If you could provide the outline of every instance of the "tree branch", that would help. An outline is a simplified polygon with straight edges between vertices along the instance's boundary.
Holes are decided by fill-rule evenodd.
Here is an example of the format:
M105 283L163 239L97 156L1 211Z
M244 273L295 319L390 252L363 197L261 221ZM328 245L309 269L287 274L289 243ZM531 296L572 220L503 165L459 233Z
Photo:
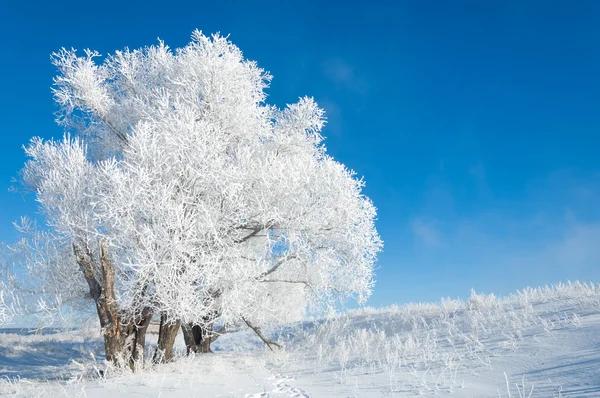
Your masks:
M260 274L256 279L260 281L265 277L271 274L277 270L282 264L289 260L296 259L297 255L296 254L292 254L292 255L286 257L277 262L273 267L266 271Z
M257 224L252 226L245 224L247 225L242 225L234 228L238 230L242 229L247 230L251 230L252 232L246 236L242 238L235 240L234 239L234 243L242 243L254 237L260 232L263 230L267 230L273 228L274 226L272 222L273 221L270 221L264 224Z
M259 337L269 348L272 352L273 350L270 344L277 346L278 348L282 348L280 344L276 342L265 337L260 328L244 318L242 318L244 321Z
M276 283L282 283L299 284L303 284L307 286L307 287L311 287L309 283L305 281L301 281L285 280L259 280L259 282Z
M240 239L234 240L234 243L242 243L252 238L258 234L258 233L264 229L262 225L261 226L255 227L252 231L251 233Z
M96 112L101 121L108 126L111 131L125 144L129 143L128 142L127 136L120 131L115 127L114 127L112 123L108 121L105 117L100 115L99 112Z
M84 251L77 243L73 243L73 248L76 260L80 268L89 287L91 297L96 301L98 301L101 295L102 288L100 284L96 278L93 271L92 262L92 255L88 248Z

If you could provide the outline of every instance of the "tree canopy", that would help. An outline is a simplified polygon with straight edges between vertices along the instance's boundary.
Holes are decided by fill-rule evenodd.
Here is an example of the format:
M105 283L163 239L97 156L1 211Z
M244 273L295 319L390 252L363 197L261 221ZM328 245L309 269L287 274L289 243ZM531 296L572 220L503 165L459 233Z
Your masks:
M52 55L59 72L55 79L54 96L60 108L57 120L65 129L65 138L54 142L34 138L25 150L30 159L21 173L24 185L34 190L52 239L44 245L34 244L41 237L22 243L29 255L21 260L31 276L52 275L37 293L62 297L55 301L62 304L82 297L94 281L103 286L107 270L102 263L109 261L114 273L114 299L121 322L137 319L145 312L163 314L170 322L235 324L244 321L262 325L300 319L309 304L322 309L353 296L363 303L372 291L374 262L382 244L375 227L376 208L362 192L364 184L353 172L327 154L321 133L325 122L324 111L308 96L282 110L265 102L270 77L226 38L194 31L190 44L174 51L163 43L134 50L126 49L104 57L89 49L80 57L75 50L63 50ZM48 252L65 261L49 261Z

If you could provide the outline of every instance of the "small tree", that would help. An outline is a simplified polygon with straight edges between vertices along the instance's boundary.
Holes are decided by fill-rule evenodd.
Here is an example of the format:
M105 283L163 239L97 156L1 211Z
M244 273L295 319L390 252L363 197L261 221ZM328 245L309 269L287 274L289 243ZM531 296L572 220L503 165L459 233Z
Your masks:
M31 157L22 174L27 185L34 187L48 224L63 242L72 244L75 258L93 297L105 336L107 358L129 357L132 362L139 361L145 330L152 314L161 314L161 328L155 361L170 360L173 341L179 325L199 325L205 338L203 351L210 351L210 343L231 324L246 324L270 345L259 326L300 318L309 304L321 309L355 295L362 303L369 295L373 284L373 265L382 244L374 227L375 207L361 192L364 183L328 155L322 143L323 112L310 97L281 110L263 103L270 76L252 62L244 60L240 50L218 34L210 38L195 30L190 45L173 51L163 44L136 50L117 51L98 65L93 60L100 55L88 50L83 58L65 49L53 56L60 72L56 80L55 97L61 108L59 120L75 138L46 142L34 138L26 153ZM212 330L215 322L224 326L218 331Z

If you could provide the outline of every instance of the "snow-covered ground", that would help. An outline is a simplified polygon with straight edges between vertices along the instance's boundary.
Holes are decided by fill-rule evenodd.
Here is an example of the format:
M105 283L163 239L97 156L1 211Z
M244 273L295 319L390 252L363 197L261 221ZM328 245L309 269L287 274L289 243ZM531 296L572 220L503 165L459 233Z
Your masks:
M497 397L600 397L600 287L575 282L547 288L527 289L507 297L473 294L467 301L446 300L433 304L413 304L397 307L353 311L325 321L308 322L271 331L284 345L284 349L274 352L264 348L252 333L243 331L226 335L215 343L216 353L185 357L181 335L176 344L180 355L174 363L132 373L107 370L101 358L102 342L97 332L78 330L41 335L0 333L0 395L14 396L145 397L342 397L416 396Z

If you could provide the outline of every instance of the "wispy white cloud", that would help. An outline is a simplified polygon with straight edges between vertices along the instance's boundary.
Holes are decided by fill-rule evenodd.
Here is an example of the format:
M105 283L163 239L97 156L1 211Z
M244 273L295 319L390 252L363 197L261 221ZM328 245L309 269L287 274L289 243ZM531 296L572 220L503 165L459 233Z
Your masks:
M412 254L416 264L436 270L447 269L448 275L462 275L465 279L462 283L494 289L505 287L512 289L529 285L537 285L569 279L591 280L597 282L600 277L600 208L597 204L600 197L600 181L598 175L576 176L569 172L556 172L534 181L521 193L521 197L501 200L497 197L479 203L477 211L465 210L459 206L462 197L443 181L428 187L435 194L436 201L429 203L425 200L420 211L414 213L409 225L412 232L420 243ZM493 196L493 181L486 181L485 169L477 167L466 172L490 189L489 193ZM441 189L457 203L456 207L440 211L442 202L448 202L448 197L442 201L438 193Z
M443 246L443 237L441 232L436 226L435 221L428 221L421 219L414 219L411 224L411 228L414 235L422 245L428 248L432 248L439 247Z
M581 272L589 269L600 268L600 224L590 224L581 222L567 227L561 236L541 242L535 247L519 252L509 254L506 262L510 265L528 267L540 270L556 271L560 270L573 272L572 280Z
M327 78L328 78L337 85L349 91L361 94L366 94L368 90L368 85L365 79L357 75L353 67L340 58L330 58L323 63L323 72Z

